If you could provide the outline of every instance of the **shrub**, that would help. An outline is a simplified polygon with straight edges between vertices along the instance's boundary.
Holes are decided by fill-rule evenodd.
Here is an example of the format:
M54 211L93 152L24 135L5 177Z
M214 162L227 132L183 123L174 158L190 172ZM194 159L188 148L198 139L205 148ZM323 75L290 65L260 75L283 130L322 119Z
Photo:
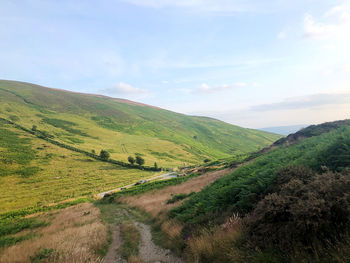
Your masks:
M100 153L100 158L103 160L107 161L109 159L110 155L106 150L101 150Z
M136 163L141 166L142 165L146 162L145 161L141 156L136 156Z
M189 197L193 195L194 194L196 193L194 192L192 192L187 194L185 193L180 194L172 195L172 198L168 200L167 199L167 204L170 204L175 203L179 201Z
M350 185L350 179L349 174L343 174L328 172L320 175L316 174L313 177L310 170L302 167L289 167L278 172L278 182L282 184L276 192L268 195L258 203L254 211L247 219L247 223L249 230L249 235L252 242L262 248L273 246L286 253L291 252L291 249L298 248L305 250L313 251L319 247L323 247L341 240L349 234L350 212L350 197L349 193Z
M35 253L35 255L30 257L31 263L41 262L45 259L47 259L51 257L54 254L55 250L53 249L49 249L45 248L39 251L40 252Z
M132 166L135 162L135 158L131 156L128 157L128 161Z

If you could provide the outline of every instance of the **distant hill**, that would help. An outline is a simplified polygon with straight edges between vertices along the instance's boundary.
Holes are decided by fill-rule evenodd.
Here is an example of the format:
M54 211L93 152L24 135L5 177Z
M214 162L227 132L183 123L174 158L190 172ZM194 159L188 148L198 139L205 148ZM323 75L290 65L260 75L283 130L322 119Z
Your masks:
M290 135L288 134L294 133L298 131L303 128L307 127L309 125L303 124L299 125L295 125L283 126L278 126L262 128L258 129L260 130L277 134L286 135Z
M189 116L126 100L97 95L77 93L61 90L48 88L28 83L14 81L0 80L0 117L17 123L28 129L35 125L37 129L44 132L55 140L76 147L85 151L93 151L98 152L102 149L107 150L113 159L126 161L129 155L141 155L146 161L146 165L153 166L154 162L163 167L174 167L179 165L201 163L205 158L213 159L224 158L234 155L242 154L258 150L269 145L281 137L272 133L239 127L212 118Z

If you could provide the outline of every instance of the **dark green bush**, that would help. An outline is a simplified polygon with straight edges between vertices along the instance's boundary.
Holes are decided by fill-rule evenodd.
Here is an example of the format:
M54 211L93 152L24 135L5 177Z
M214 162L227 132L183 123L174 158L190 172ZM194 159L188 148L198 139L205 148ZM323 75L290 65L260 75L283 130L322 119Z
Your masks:
M278 172L278 176L277 180L280 184L276 192L270 194L260 201L250 216L246 219L249 231L249 236L252 243L262 248L274 247L286 253L294 252L290 250L297 248L308 251L313 251L321 247L325 247L332 243L336 243L349 235L350 213L350 174L343 174L328 172L321 174L312 173L309 169L302 167L289 167Z
M137 164L141 166L142 165L146 162L145 161L141 156L137 155L136 158L136 160L135 160Z

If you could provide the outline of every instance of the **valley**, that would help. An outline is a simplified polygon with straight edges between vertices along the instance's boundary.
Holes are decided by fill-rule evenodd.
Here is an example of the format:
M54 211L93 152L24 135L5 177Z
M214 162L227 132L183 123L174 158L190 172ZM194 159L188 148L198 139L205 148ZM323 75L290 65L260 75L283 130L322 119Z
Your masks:
M309 126L285 137L271 133L238 127L210 118L188 116L137 103L100 96L56 90L22 82L0 81L0 263L73 262L104 263L123 262L133 263L218 262L266 262L347 262L349 258L349 210L350 120L344 120ZM129 157L143 159L144 163L131 163Z

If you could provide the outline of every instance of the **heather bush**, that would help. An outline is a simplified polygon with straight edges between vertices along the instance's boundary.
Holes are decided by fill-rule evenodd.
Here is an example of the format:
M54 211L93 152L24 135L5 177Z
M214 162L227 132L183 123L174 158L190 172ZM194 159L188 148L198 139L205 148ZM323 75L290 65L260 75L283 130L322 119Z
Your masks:
M268 195L258 203L255 209L247 219L250 239L254 245L264 248L273 246L286 253L291 252L292 249L301 249L305 251L314 251L347 238L349 234L350 212L350 175L345 173L341 174L328 171L322 174L314 174L310 169L302 167L288 167L281 170L277 173L277 180L278 184L275 192Z

